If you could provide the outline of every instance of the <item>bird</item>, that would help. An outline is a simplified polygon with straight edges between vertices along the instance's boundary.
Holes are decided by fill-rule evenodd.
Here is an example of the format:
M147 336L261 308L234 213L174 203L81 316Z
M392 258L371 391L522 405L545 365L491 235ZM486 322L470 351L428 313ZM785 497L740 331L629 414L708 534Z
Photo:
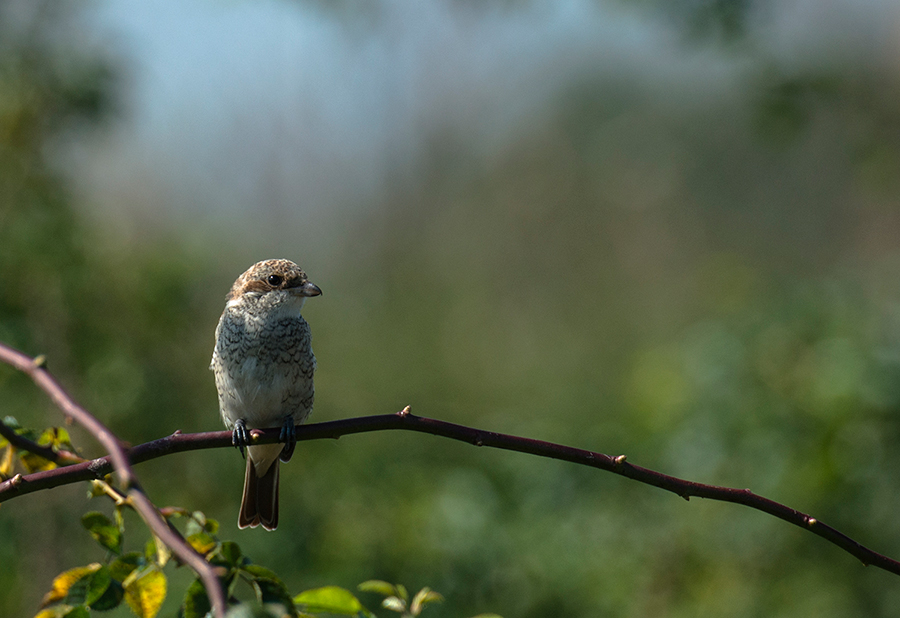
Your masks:
M222 421L232 432L232 443L242 452L247 451L245 479L238 521L239 529L261 527L274 531L278 523L279 491L279 462L289 462L296 444L295 425L303 422L311 414L314 398L314 376L316 361L311 345L311 330L300 312L307 298L322 295L321 291L298 265L288 259L270 259L256 263L237 278L226 297L226 304L215 331L215 343L210 368L214 372ZM250 429L281 427L280 438L283 444L251 445Z

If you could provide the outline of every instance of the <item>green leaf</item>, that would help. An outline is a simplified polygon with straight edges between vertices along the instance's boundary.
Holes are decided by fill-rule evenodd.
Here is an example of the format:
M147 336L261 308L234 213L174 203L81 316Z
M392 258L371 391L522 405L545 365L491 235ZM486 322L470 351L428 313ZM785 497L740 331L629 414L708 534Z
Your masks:
M251 581L253 587L256 592L258 601L264 605L271 604L278 604L283 605L289 616L297 617L296 609L290 596L284 584L277 580L258 578Z
M238 544L232 541L226 541L221 544L218 553L228 566L237 567L242 565L242 553Z
M211 606L205 590L200 580L196 579L188 588L185 595L182 606L183 614L184 618L204 618L211 609Z
M402 613L406 611L406 602L402 599L396 596L387 596L382 602L382 607L397 612Z
M348 590L335 586L327 586L305 591L294 597L293 602L297 605L301 606L304 611L311 613L325 613L354 616L366 610L357 598Z
M209 533L213 535L217 534L219 530L219 524L218 520L210 518L205 518L205 522L203 526L204 530ZM199 513L199 514L203 514L199 511L195 511L195 515Z
M144 557L147 563L154 562L160 569L167 564L172 555L171 550L153 534L145 545L144 553Z
M85 578L87 584L85 594L84 605L91 606L103 596L112 583L112 580L108 566L103 566L92 574L89 578Z
M414 616L418 616L426 604L434 602L439 602L444 600L443 596L438 593L433 591L428 587L423 587L414 597L410 605L410 613Z
M409 597L407 590L402 584L396 584L395 587L397 591L397 595L405 602L408 601Z
M120 583L125 581L135 569L145 565L146 561L142 554L138 552L129 552L117 558L110 563L109 567L110 573L112 578Z
M90 614L87 608L82 605L79 605L74 607L69 611L63 615L63 618L90 618Z
M259 565L250 564L240 566L240 571L250 577L250 579L267 579L279 582L280 584L280 579L275 572Z
M52 427L45 430L36 441L37 443L57 450L64 449L74 452L75 449L71 442L70 436L67 430L62 427Z
M102 513L96 512L89 512L82 517L82 524L99 544L113 553L120 554L122 550L122 533L120 529L114 525L112 521Z
M133 612L140 618L155 618L166 596L167 582L165 575L154 566L149 566L134 572L124 582L124 599Z
M112 580L103 595L90 604L90 609L98 611L107 611L119 606L124 598L124 591L119 581Z
M58 575L53 581L51 591L46 594L40 606L45 607L51 604L67 600L71 597L75 602L69 600L69 604L83 604L87 589L87 582L81 581L102 568L101 563L93 563L86 566L73 568Z
M380 580L369 580L357 585L360 591L377 593L383 596L397 595L397 592L393 584Z
M474 618L503 618L500 615L492 613L484 613L471 617Z

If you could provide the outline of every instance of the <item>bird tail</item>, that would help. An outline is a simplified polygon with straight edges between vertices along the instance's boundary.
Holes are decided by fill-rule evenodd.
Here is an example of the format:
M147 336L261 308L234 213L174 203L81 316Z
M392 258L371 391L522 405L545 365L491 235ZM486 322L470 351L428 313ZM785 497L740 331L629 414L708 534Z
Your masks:
M261 525L267 530L275 530L278 523L279 491L279 462L277 458L260 477L252 460L248 457L241 505L238 522L238 528L243 529L249 527L253 528Z

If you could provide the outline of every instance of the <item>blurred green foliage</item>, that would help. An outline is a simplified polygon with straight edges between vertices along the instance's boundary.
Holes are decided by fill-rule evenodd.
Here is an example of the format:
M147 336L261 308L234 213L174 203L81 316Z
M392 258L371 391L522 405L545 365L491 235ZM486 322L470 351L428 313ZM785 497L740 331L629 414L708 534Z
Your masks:
M341 240L340 262L317 268L314 256L294 255L326 293L306 305L319 363L315 420L395 411L410 403L415 414L607 452L691 480L746 488L805 511L883 553L900 556L895 514L900 508L900 256L895 245L900 224L900 113L893 102L897 76L846 69L778 71L766 60L733 100L700 101L689 113L628 83L585 83L562 96L554 115L481 168L455 149L453 136L437 135L419 184L378 195ZM427 611L436 618L492 611L508 616L893 616L900 601L896 577L862 566L821 539L761 514L731 505L691 501L576 466L441 441L429 436L383 433L305 444L282 474L282 525L276 533L239 532L229 523L218 532L275 570L291 591L377 579L433 587L451 599ZM174 432L220 428L209 362L215 324L231 280L254 260L267 257L243 229L214 246L199 247L159 232L126 247L78 209L63 174L48 162L54 141L71 131L97 128L111 106L110 69L71 55L0 18L0 340L49 359L49 367L82 403L127 441L137 443ZM81 529L83 486L11 500L0 509L0 565L0 615L32 614L56 574L85 563L91 543ZM181 454L144 464L137 470L152 500L235 520L243 469L237 453L224 451ZM59 415L24 377L0 367L1 411L32 427L56 423ZM71 430L87 456L99 454L89 437Z

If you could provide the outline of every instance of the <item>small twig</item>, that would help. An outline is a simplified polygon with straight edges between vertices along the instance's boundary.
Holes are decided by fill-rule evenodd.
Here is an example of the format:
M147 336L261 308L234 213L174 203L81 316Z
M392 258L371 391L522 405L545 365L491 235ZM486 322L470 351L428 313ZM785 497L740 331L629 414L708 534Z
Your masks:
M144 492L134 474L125 449L116 436L96 418L76 403L44 367L43 357L32 358L0 342L0 360L29 375L39 388L45 391L60 410L86 428L106 449L121 486L131 500L136 510L154 534L198 574L208 594L216 618L224 618L227 609L224 591L213 567L182 538L173 532ZM27 478L17 476L20 486Z
M296 440L336 439L344 435L385 430L402 430L420 432L466 442L478 446L498 448L566 461L601 469L672 492L684 498L698 497L741 504L769 514L814 533L846 551L866 564L900 575L900 562L867 548L833 528L806 514L743 489L736 489L691 482L627 463L624 455L613 457L604 454L547 442L477 429L413 415L407 409L395 414L369 416L297 426ZM93 461L21 477L14 484L13 479L0 484L0 503L15 496L61 485L100 477L113 469L108 456ZM179 433L133 447L127 453L132 462L138 463L175 453L202 449L232 447L230 431L220 431L190 434ZM255 430L253 440L257 444L278 443L280 429Z
M18 434L10 427L0 420L0 436L4 437L12 446L20 450L30 452L39 456L58 465L69 465L73 463L80 463L86 461L85 459L72 452L65 450L56 451L49 447L41 445Z

